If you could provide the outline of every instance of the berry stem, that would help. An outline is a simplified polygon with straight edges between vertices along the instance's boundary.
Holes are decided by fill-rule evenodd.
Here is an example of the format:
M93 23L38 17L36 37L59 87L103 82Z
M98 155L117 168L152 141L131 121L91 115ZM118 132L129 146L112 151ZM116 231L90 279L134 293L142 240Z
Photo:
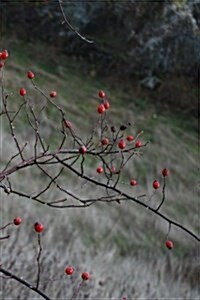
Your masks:
M154 196L156 192L156 190L154 190L152 194L148 199L147 203L148 203L146 208L149 209L151 200Z
M38 269L37 276L36 289L38 289L40 280L40 258L42 250L41 241L40 234L38 234L38 242L39 250L37 258L37 267Z
M165 195L166 181L165 176L164 178L164 182L162 192L162 200L158 207L157 207L156 211L158 211L163 204L165 200Z
M167 234L166 239L167 240L171 230L171 222L169 222L169 226Z

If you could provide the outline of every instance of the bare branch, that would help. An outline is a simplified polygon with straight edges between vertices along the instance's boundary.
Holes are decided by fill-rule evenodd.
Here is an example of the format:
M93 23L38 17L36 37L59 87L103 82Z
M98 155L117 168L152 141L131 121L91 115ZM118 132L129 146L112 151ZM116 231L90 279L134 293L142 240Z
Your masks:
M172 220L155 209L154 209L137 199L121 191L115 187L111 186L107 186L105 183L99 182L85 175L83 175L71 166L67 164L61 160L56 156L56 159L62 164L69 169L74 173L80 177L81 177L94 184L98 186L101 186L107 189L114 191L120 195L121 196L123 196L142 206L146 208L168 222L169 222L176 227L180 228L198 241L200 241L200 238L195 234L191 231L182 225L177 222Z
M58 0L59 5L60 9L63 19L62 23L63 25L67 25L68 28L73 32L82 40L87 43L92 44L95 42L91 40L89 40L80 34L69 22L65 14L62 3L62 0Z
M9 271L5 270L4 268L0 267L0 273L2 273L7 276L9 276L9 279L13 279L17 281L28 288L32 290L41 296L45 299L47 300L51 300L48 296L43 293L42 291L35 287L27 281L23 280L22 278L17 276Z
M9 235L1 237L0 236L0 240L2 240L7 239L11 236Z

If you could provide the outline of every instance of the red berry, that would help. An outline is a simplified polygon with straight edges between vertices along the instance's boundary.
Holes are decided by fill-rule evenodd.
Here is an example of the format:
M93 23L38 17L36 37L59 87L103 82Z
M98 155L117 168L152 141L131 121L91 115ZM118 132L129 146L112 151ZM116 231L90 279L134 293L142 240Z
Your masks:
M103 106L104 104L104 107L106 110L110 108L110 103L108 101L104 101Z
M89 273L87 272L83 272L81 276L83 280L89 280L91 277Z
M0 68L3 68L4 66L4 62L2 61L0 61Z
M32 71L28 71L30 72L27 72L27 76L29 79L33 79L35 76L35 75Z
M17 226L21 224L22 220L20 217L16 217L13 221L13 223Z
M50 96L51 97L53 98L57 96L57 92L55 91L51 91Z
M96 170L96 172L100 174L103 173L103 168L102 167L98 167Z
M158 189L160 186L160 184L156 179L153 183L153 187L154 189Z
M72 127L72 125L70 121L64 120L64 124L66 128L71 129Z
M118 144L118 146L120 149L124 149L126 146L126 142L124 140L120 140Z
M165 168L162 170L162 175L165 177L169 175L169 170Z
M104 138L104 140L103 138L101 142L102 144L103 145L108 145L109 143L109 142L108 138Z
M131 179L133 180L130 180L130 185L132 186L136 186L137 185L137 181L135 179Z
M36 222L34 225L34 227L35 231L39 233L43 231L44 229L44 227L42 223Z
M2 52L0 52L0 60L2 57Z
M65 269L65 273L68 275L72 275L74 272L74 268L70 266Z
M9 55L7 50L4 50L1 54L1 58L5 60L6 59L7 59Z
M116 169L113 165L110 170L112 174L113 172L113 174L116 173Z
M128 135L126 139L128 139L126 140L130 142L134 140L134 136L130 135L129 136Z
M104 98L106 96L104 91L100 90L98 94L100 98Z
M165 243L167 248L171 250L173 247L173 242L169 240L167 240L166 243Z
M20 94L21 96L25 96L26 94L26 90L23 88L20 89Z
M105 108L103 104L100 104L98 107L98 113L101 114L105 112Z
M135 147L138 148L142 146L142 142L139 140L135 143Z
M81 146L79 149L79 154L80 152L83 156L87 151L87 148L85 146Z

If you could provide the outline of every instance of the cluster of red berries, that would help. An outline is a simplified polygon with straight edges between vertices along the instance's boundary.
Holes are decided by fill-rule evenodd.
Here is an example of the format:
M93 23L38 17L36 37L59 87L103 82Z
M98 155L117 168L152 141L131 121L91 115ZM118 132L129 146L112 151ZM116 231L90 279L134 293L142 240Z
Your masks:
M156 189L160 188L160 182L158 180L154 180L152 184L153 188ZM165 177L169 175L169 170L165 168L162 170L162 175ZM136 180L135 179L131 179L130 181L130 185L132 186L136 186L138 184Z
M118 143L118 147L121 149L125 149L126 145L126 141L123 139L121 139ZM139 139L137 142L136 140L135 147L138 148L142 146L142 143ZM129 140L129 142L134 140L134 137L130 135L126 138L128 142Z
M4 51L0 52L0 69L4 67L5 61L9 56L8 51L6 50L2 50Z
M33 79L35 78L35 74L31 71L28 71L27 74L27 78L32 80ZM25 88L21 88L19 92L22 97L24 97L26 94L27 93ZM51 98L55 98L57 96L57 92L55 91L51 91L49 95ZM3 52L1 53L0 51L0 56L2 56ZM6 51L5 49L4 53ZM5 57L5 54L4 55Z
M158 180L154 180L152 186L153 184L153 188L156 189L160 188L160 182ZM162 174L164 178L165 177L169 176L169 170L165 168L162 170Z
M102 100L103 98L103 102L102 103L98 105L98 109L97 110L99 114L103 114L104 112L110 108L110 103L105 99L106 95L104 91L100 90L102 91L99 91L98 95Z
M27 78L28 78L32 80L35 76L35 75L32 71L28 71L27 74ZM27 93L25 88L21 88L19 92L22 97L24 97Z
M44 229L44 227L42 223L37 222L34 224L34 228L36 232L41 233ZM17 217L13 219L13 224L17 226L21 224L22 222L22 218L18 217Z
M73 275L74 271L74 268L70 266L69 266L65 269L65 273L69 276ZM91 276L89 272L84 272L81 274L81 278L86 281L87 279L88 281L91 277Z

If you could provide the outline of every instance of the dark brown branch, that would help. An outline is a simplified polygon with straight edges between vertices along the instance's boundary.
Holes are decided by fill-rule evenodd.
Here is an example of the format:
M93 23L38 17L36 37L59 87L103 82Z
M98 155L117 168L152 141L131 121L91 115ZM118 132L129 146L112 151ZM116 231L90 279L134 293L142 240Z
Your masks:
M0 188L2 188L6 194L10 194L10 187L8 187L5 185L4 184L0 184Z
M58 174L54 178L47 172L38 164L37 163L38 168L48 177L51 179L51 183L54 183L58 189L64 193L66 193L66 194L74 199L79 201L82 202L79 198L74 195L59 185L56 180L60 175L61 173L64 169L63 167ZM34 196L34 197L38 198L42 193L40 193ZM48 188L44 189L47 190L47 189ZM67 200L66 198L65 202ZM57 203L57 200L56 201Z
M24 158L22 152L21 148L22 149L16 137L13 123L9 113L8 114L7 103L7 96L4 96L4 92L3 83L2 86L2 99L5 110L6 117L7 117L10 129L10 132L13 139L18 150L18 152L20 156L22 161L24 161ZM21 108L20 106L19 111ZM18 115L18 112L17 113Z
M103 183L97 181L79 172L71 166L67 164L58 157L58 152L61 154L66 153L70 154L69 153L73 154L78 153L78 150L59 150L61 151L57 151L38 155L37 159L49 156L52 156L57 159L57 161L69 169L74 173L80 177L87 180L87 181L103 187L106 189L111 189L116 192L122 196L126 196L127 198L132 200L142 206L143 206L161 217L172 224L173 225L180 228L192 236L197 240L199 241L200 239L192 232L185 227L178 223L169 219L169 218L162 214L157 211L157 209L154 209L150 207L142 202L124 193L123 193L116 188L110 187ZM35 157L33 157L13 167L2 174L0 174L0 179L2 180L3 179L10 174L18 170L34 164L35 164ZM50 206L50 205L40 200L33 197L29 197L43 204L46 204ZM100 154L97 152L93 152L89 151L91 152L87 152L87 154L96 155ZM27 197L23 193L17 192L17 194L23 196ZM119 151L112 151L115 153L119 153ZM37 161L37 165L41 162ZM75 207L72 205L68 206L71 207ZM127 152L125 149L123 152ZM15 193L14 191L11 192Z
M52 159L58 154L77 154L79 153L79 149L59 149L61 150L57 150L50 152L43 152L38 154L37 157L34 156L22 161L22 162L12 167L4 172L0 172L0 181L1 181L11 174L19 170L30 166L36 164L36 161L37 163L39 159L50 157L50 159ZM130 149L118 150L109 151L105 154L107 155L109 154L113 154L122 153L120 152L126 153L131 151L135 149L135 147L134 147ZM102 150L101 152L91 151L86 151L88 152L84 155L88 155L97 156L102 154ZM142 146L146 146L146 144Z
M39 133L39 128L38 130L39 123L38 119L35 114L32 107L31 106L28 101L27 102L25 98L24 99L24 103L29 106L30 111L35 123L35 125L34 127L30 119L27 109L25 109L25 111L29 124L34 131L35 135L35 139L34 148L35 156L37 156L37 148L38 140L39 140L41 145L44 152L48 151L47 150L45 147L41 137Z
M25 104L26 103L22 103L19 108L18 110L12 118L11 121L12 123L18 115L22 108Z
M11 157L4 168L0 173L0 174L4 172L8 167L13 160L18 156L20 155L21 152L22 153L26 146L27 146L27 141L21 149L20 152L17 152L16 154Z
M35 292L41 296L45 299L48 300L52 300L40 290L33 286L28 282L19 277L12 273L8 271L1 267L0 268L0 272L7 276L9 276L10 279L13 279L17 281L23 285L27 287Z
M75 169L61 160L56 156L56 159L67 168L80 177L87 180L87 181L92 183L98 186L101 186L107 189L114 191L120 195L121 196L123 196L144 207L147 209L148 209L168 222L169 222L176 227L180 228L198 241L200 241L200 238L195 234L191 231L179 223L172 220L155 209L152 208L147 205L139 200L121 191L115 187L109 186L101 182L99 182L85 175L83 175Z
M42 251L41 240L40 233L38 233L38 242L39 250L37 258L37 265L38 269L37 276L36 289L38 289L40 281L40 271L41 273L40 266L40 259Z
M9 235L1 237L0 236L0 240L2 240L7 239L11 236Z
M56 184L56 180L61 174L64 168L61 168L61 169L56 176L52 178L41 166L37 165L40 170L42 170L42 172L49 177L50 177L51 180L47 186L41 191L36 195L34 196L37 198L41 195L45 193L50 187L52 184L52 183Z
M13 225L13 222L9 222L9 223L1 227L0 230L4 230L6 228L11 225Z

